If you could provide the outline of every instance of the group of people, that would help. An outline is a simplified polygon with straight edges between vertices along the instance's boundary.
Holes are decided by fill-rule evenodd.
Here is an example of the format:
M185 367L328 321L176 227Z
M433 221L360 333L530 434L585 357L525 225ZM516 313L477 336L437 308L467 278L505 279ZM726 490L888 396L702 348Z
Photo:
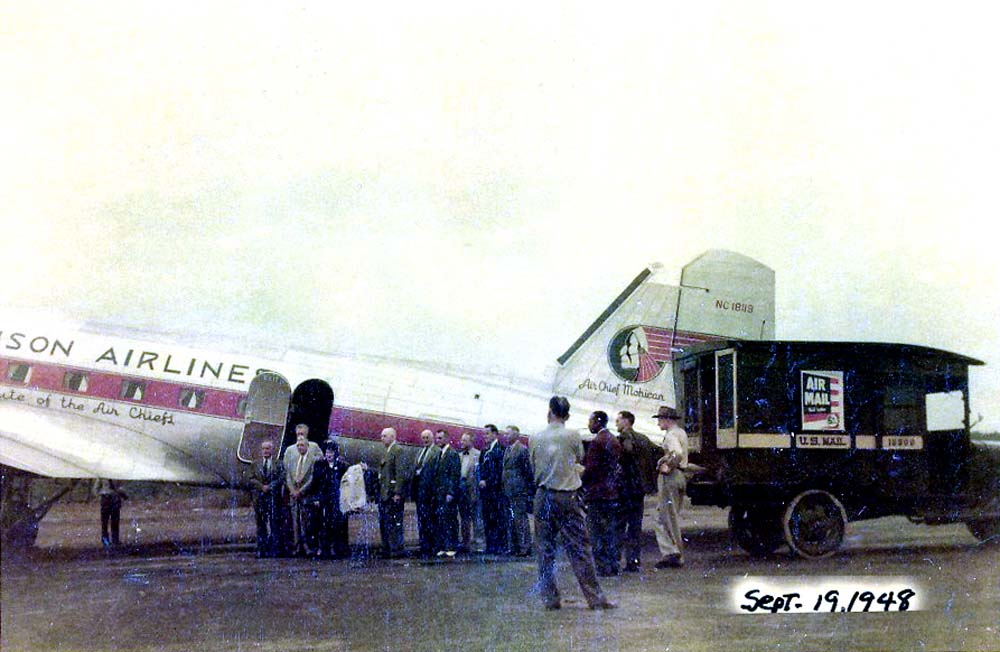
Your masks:
M685 564L679 519L689 463L687 435L681 426L682 416L672 407L662 406L654 417L664 432L660 445L634 430L635 417L630 411L619 412L615 421L617 437L608 430L609 415L602 411L592 412L587 426L594 437L585 451L579 432L565 427L571 405L564 396L550 399L547 428L533 436L526 447L517 428L510 425L502 437L495 424L485 425L483 450L475 448L472 435L464 432L456 448L445 430L421 432L422 447L414 464L409 464L391 426L380 433L384 448L379 465L377 487L382 555L387 558L404 557L403 518L405 500L412 498L416 506L420 556L454 557L459 552L472 552L481 531L485 553L530 556L533 548L528 515L533 512L539 571L538 590L548 608L560 608L554 570L556 547L561 541L591 609L614 608L602 593L597 577L639 571L641 564L641 535L645 495L657 493L657 517L653 525L660 554L656 568L676 568ZM253 473L259 556L273 556L283 552L283 528L291 527L291 552L298 555L339 558L349 555L346 509L342 505L342 485L351 486L351 472L335 441L329 440L321 447L308 439L308 426L296 425L296 442L277 460L272 442L264 442Z
M384 556L391 557L403 556L402 523L402 505L411 496L416 507L420 556L454 557L458 553L474 551L476 545L482 545L484 553L498 555L530 556L532 548L528 515L534 490L534 480L527 449L516 426L509 426L502 437L495 424L487 424L484 430L484 449L476 449L471 433L462 433L457 449L452 446L447 430L421 432L422 447L411 470L403 463L395 429L386 427L380 435L386 449L380 466L380 523Z
M620 435L616 438L607 430L608 416L602 410L590 414L588 426L594 437L585 454L579 432L565 428L570 406L567 398L556 396L550 400L548 416L549 426L530 440L530 456L538 486L534 508L539 570L538 590L547 609L559 609L560 601L554 570L556 545L562 541L582 591L591 609L606 609L616 607L603 594L597 576L618 575L623 541L625 545L625 571L639 571L640 562L640 536L644 497L655 478L658 494L657 519L654 527L661 556L656 565L659 569L683 566L683 546L679 524L679 512L686 482L684 472L688 464L687 436L680 426L681 416L672 408L664 405L654 416L665 433L662 447L656 446L649 438L634 431L634 414L621 411L615 421Z
M257 553L259 557L271 557L287 554L337 559L349 557L348 520L341 504L341 486L349 468L336 441L328 440L322 446L308 439L309 428L304 423L295 427L296 442L287 448L280 459L276 458L273 441L264 441L261 445L261 458L254 464L252 478L254 506L257 530Z
M590 414L588 426L594 437L584 457L581 483L587 510L587 524L592 541L598 574L609 576L624 572L639 572L641 564L641 537L645 495L657 493L657 517L653 526L660 554L657 569L683 566L683 545L679 523L679 515L686 484L685 470L689 467L687 435L680 425L681 417L673 407L663 406L654 417L664 434L661 444L654 443L649 437L634 430L635 416L629 411L619 411L615 423L619 436L612 435L608 429L608 415L601 410Z

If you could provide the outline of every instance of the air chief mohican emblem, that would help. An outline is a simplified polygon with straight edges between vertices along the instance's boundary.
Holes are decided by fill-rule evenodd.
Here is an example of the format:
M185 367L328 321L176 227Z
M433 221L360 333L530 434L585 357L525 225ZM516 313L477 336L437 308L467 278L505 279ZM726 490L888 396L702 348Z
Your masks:
M671 358L671 330L644 326L630 326L621 330L611 339L608 349L608 359L610 367L619 378L628 382L645 383L656 377Z

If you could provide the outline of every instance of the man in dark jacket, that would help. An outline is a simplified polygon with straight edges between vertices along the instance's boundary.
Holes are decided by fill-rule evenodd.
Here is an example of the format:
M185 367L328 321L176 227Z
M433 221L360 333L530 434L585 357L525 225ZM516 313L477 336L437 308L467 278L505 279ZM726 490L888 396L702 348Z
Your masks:
M419 554L423 557L431 557L438 548L438 531L436 514L437 502L437 468L441 451L434 443L434 434L429 430L423 430L420 435L424 447L418 455L413 480L413 493L416 509L419 543Z
M388 427L383 430L380 437L385 449L380 463L379 478L380 493L379 514L379 522L382 545L382 555L387 558L396 558L404 556L404 531L403 520L407 478L403 461L401 447L396 441L397 434L394 428Z
M480 453L479 474L480 502L484 526L486 543L486 554L502 554L506 546L505 541L506 532L504 524L503 465L504 447L497 439L498 431L494 424L486 424L485 429L485 449Z
M608 417L604 411L595 411L589 416L589 431L595 435L587 450L583 462L584 470L581 476L582 488L587 508L586 520L592 543L595 566L599 576L614 576L620 573L619 561L621 554L621 529L619 525L619 500L621 492L621 446L606 428Z
M436 470L436 490L435 494L437 535L437 557L455 557L458 545L458 503L461 491L461 460L459 454L450 445L449 436L445 430L438 430L435 437L435 442L440 452Z
M314 501L319 529L319 543L317 551L317 557L339 559L348 558L350 554L348 539L347 516L340 511L340 489L341 481L348 468L346 461L340 457L339 447L336 442L328 441L325 445L323 459L316 462L313 470L315 487Z
M284 485L284 468L281 461L274 456L274 443L268 440L261 443L261 459L254 463L251 481L257 533L256 547L258 557L273 557L279 553L281 526L281 518L283 505L281 492Z
M621 445L622 491L620 502L622 538L626 572L639 572L641 562L641 537L645 495L657 493L657 474L656 463L663 455L663 450L652 442L649 438L633 429L635 418L631 412L621 411L616 418L616 427L619 433L618 440Z
M504 453L503 466L503 486L507 509L507 520L509 524L510 539L508 553L522 558L531 555L532 550L531 535L528 520L529 506L535 494L534 479L528 448L521 442L519 429L515 426L507 426L507 447Z

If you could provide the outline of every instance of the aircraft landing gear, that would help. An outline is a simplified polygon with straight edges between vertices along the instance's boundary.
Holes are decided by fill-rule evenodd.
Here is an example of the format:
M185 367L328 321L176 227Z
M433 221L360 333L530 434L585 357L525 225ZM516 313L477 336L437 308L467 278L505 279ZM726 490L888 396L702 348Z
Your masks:
M80 480L72 480L56 491L56 493L33 506L31 484L37 477L9 467L0 467L0 541L5 552L25 551L34 545L38 532L39 524L54 503L74 488Z

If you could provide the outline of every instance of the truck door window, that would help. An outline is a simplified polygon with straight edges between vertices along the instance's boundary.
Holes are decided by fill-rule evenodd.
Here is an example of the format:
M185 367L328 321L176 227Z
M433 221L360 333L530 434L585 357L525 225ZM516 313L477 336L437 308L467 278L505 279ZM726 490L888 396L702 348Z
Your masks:
M716 443L718 448L735 448L738 443L735 402L736 392L735 359L735 350L729 349L716 352Z
M920 407L919 403L922 395L913 385L899 383L889 385L886 389L883 402L881 430L883 435L904 435L915 434L916 426L921 422Z
M718 377L718 429L731 429L735 427L734 382L734 354L730 353L719 357L717 361Z

